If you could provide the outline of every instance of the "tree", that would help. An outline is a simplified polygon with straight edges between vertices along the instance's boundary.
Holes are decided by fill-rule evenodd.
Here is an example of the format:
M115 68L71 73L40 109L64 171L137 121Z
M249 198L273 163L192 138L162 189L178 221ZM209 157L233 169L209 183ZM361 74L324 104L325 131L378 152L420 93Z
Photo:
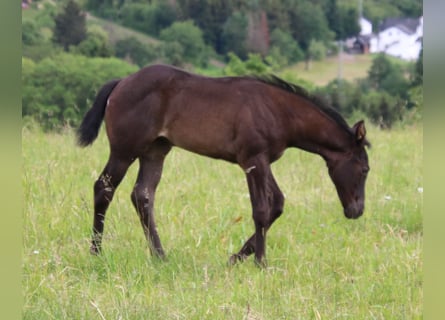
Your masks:
M81 42L86 38L86 27L85 14L81 10L79 5L73 0L68 0L62 12L58 14L55 18L55 24L53 32L53 41L58 44L62 45L65 51L68 51L71 45L77 45Z
M327 20L321 7L315 3L305 1L301 1L295 8L290 9L289 13L291 17L291 27L293 38L296 39L304 51L307 51L312 40L316 40L324 42L331 41L334 37L334 33L329 29Z
M285 32L282 30L277 28L272 31L270 37L271 55L282 56L286 58L289 64L295 63L304 59L304 54L302 50L298 44L298 42L293 39L290 33Z
M200 28L199 28L190 20L180 22L175 22L169 27L161 31L160 35L160 39L166 42L176 42L183 47L183 60L200 66L204 65L207 63L209 56L209 51L203 40L203 34Z
M246 44L249 52L254 52L262 54L264 56L266 55L269 49L270 40L269 37L269 29L267 21L266 13L261 10L255 10L249 12L248 17L248 24Z
M358 12L356 8L347 7L338 5L336 0L327 1L324 11L328 22L329 27L335 34L335 40L343 40L350 37L357 35L360 31L359 19Z
M73 51L91 57L109 57L113 55L113 49L109 43L108 35L101 27L97 26L93 26L87 31L87 35L86 39L81 42Z
M243 59L247 58L247 54L246 41L247 33L248 21L246 17L242 12L236 12L231 15L223 25L223 33L222 38L223 42L222 51L224 53L233 52L239 57Z
M23 45L33 45L37 44L42 41L43 41L43 36L42 36L38 27L34 21L26 21L22 23L22 41Z
M179 5L183 19L192 19L203 32L203 38L206 44L211 45L217 53L224 53L223 32L223 27L229 16L237 11L234 3L238 1L230 0L177 0Z
M393 71L393 66L391 62L387 57L385 53L381 53L375 58L374 58L371 66L368 72L368 78L371 82L371 86L375 89L381 89L381 84L386 77Z
M306 70L309 70L311 60L314 60L319 61L325 59L326 55L326 48L322 41L314 40L316 39L311 39L308 47L306 51L306 67L305 65Z
M341 8L339 18L343 23L343 27L341 31L343 31L338 35L338 39L347 39L347 38L355 36L360 33L361 28L359 22L359 16L358 12L356 8Z
M130 2L126 2L119 11L119 18L123 25L157 37L161 30L170 26L176 19L176 12L172 6L165 2L148 4L146 3Z
M175 41L169 41L171 42L166 42L161 45L160 49L162 56L166 61L165 62L175 66L182 67L185 61L184 56L184 48L179 42Z
M419 86L423 85L423 46L419 54L419 56L415 64L414 69L412 82L412 86Z
M396 121L399 121L403 119L403 116L406 110L403 105L403 101L398 98L393 96L386 92L371 91L365 98L367 105L367 113L371 121L378 125L383 129L390 129Z
M122 39L116 42L115 46L116 56L123 59L127 59L141 67L156 59L158 52L157 47L154 47L144 44L132 36L127 38Z
M385 54L381 53L374 59L369 71L368 72L368 78L371 84L372 88L378 90L382 90L386 91L392 95L397 96L406 97L409 85L408 81L404 78L403 70L398 66L391 62Z

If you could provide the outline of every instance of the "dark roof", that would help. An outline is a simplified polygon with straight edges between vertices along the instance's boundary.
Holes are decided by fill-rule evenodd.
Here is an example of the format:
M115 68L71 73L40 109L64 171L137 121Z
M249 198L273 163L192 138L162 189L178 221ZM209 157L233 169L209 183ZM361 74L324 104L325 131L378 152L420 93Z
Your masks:
M379 31L382 31L387 29L391 27L396 27L409 34L411 34L415 33L420 23L420 19L418 18L386 18L379 26Z

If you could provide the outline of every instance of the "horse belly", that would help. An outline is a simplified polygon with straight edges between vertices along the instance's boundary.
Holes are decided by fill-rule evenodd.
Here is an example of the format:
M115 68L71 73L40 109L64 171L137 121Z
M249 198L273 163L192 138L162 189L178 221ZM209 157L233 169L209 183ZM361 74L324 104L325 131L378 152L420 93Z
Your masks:
M236 156L233 137L234 135L228 126L214 121L177 121L176 123L168 128L161 129L160 135L163 136L169 140L176 146L194 153L218 159L221 159L232 162L236 162Z

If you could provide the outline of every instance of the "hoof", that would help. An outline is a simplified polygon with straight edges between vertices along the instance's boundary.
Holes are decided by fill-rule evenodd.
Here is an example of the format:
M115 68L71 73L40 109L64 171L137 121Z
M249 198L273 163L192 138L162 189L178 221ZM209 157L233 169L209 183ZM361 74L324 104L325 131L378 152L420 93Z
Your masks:
M234 254L235 255L230 256L229 260L228 261L228 265L230 266L234 266L238 261L238 256Z
M93 244L90 248L90 254L93 255L97 256L98 255L101 253L101 249L94 245Z
M165 254L164 253L160 254L161 253L156 253L151 255L156 259L160 261L167 261L167 258Z
M267 264L265 259L260 259L262 260L255 259L255 265L261 269L265 269L267 268Z
M244 262L244 261L247 257L247 256L239 254L232 254L234 255L230 256L228 263L229 266L233 266L237 264L239 262Z

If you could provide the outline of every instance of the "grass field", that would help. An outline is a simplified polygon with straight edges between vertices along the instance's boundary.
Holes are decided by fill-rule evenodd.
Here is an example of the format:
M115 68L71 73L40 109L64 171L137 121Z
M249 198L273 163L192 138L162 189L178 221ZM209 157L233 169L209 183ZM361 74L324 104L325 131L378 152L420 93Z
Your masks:
M129 197L138 168L132 167L119 188L106 218L103 255L97 258L89 255L89 244L92 221L92 187L108 156L107 142L103 132L91 148L81 149L75 147L72 133L58 134L44 134L37 130L23 129L23 173L22 180L24 196L23 267L23 319L422 319L422 129L421 125L384 132L368 125L368 135L373 145L369 152L371 170L367 184L367 208L363 217L353 221L344 218L335 190L321 158L298 150L289 150L272 168L286 197L285 212L269 231L267 244L268 268L262 271L255 266L252 259L233 267L226 265L229 255L238 250L253 230L247 188L242 171L235 166L174 149L167 159L163 178L158 190L156 207L159 232L168 256L167 261L159 261L150 257L139 223Z
M343 53L340 59L339 56L329 57L322 61L314 61L310 63L310 68L306 70L306 62L301 62L286 69L287 72L293 72L297 77L310 82L318 86L325 86L331 81L338 78L340 73L342 79L350 81L362 78L366 78L369 69L375 56L373 55L352 55Z

